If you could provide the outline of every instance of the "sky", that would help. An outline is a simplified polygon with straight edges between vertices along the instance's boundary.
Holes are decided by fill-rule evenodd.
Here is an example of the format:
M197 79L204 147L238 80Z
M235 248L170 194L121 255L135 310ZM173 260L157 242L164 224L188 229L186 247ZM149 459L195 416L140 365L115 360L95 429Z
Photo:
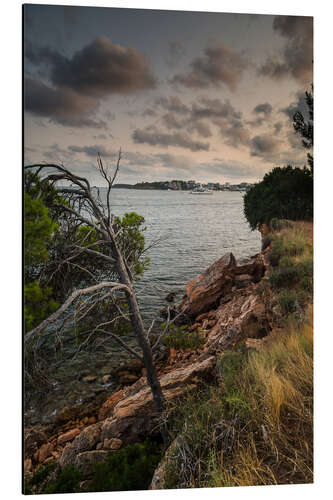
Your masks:
M275 166L291 165L302 166L306 163L306 152L292 125L292 117L297 109L306 114L304 95L313 82L313 26L312 17L145 10L93 7L26 5L24 11L24 163L61 163L78 174L86 176L94 185L103 185L96 168L96 157L99 152L106 164L113 168L120 148L122 155L118 183L180 179L202 182L256 182Z

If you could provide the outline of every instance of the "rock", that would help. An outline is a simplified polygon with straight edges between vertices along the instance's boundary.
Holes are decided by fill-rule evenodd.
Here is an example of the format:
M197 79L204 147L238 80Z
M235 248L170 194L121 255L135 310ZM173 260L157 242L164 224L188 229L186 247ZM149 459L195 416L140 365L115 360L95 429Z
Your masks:
M59 444L63 444L69 441L72 441L76 436L80 434L81 431L77 428L73 428L75 429L70 430L67 432L58 436L57 442L58 446Z
M190 281L186 287L186 292L187 298L183 304L182 309L185 310L187 314L193 317L208 311L217 306L220 298L231 290L232 286L232 277L234 273L236 265L236 260L232 253L230 253L225 255L209 267L199 276Z
M83 476L89 476L92 472L92 464L96 462L104 461L107 457L108 453L107 451L99 450L94 450L90 451L80 452L75 458L73 465L80 470Z
M102 439L108 439L116 437L126 442L138 441L156 426L155 418L155 411L151 391L146 381L140 379L137 383L137 387L133 387L134 392L120 400L113 410L113 416L104 421L102 427ZM204 360L196 362L168 373L160 377L160 382L166 402L170 401L181 396L186 391L195 389L198 383L200 378L206 379L211 377L212 372L215 365L215 357L210 357Z
M103 443L103 448L105 449L116 450L120 449L123 443L123 441L119 439L115 438L110 438L112 439L105 439Z
M254 283L256 283L260 281L265 274L266 267L264 259L264 256L260 254L259 253L255 260L254 269L252 273L252 278Z
M50 456L52 451L53 451L53 445L50 443L45 443L35 452L34 456L33 456L36 463L42 463Z
M106 418L111 416L114 408L123 396L123 390L120 390L107 399L104 403L100 409L98 417L99 420L103 420Z
M25 458L29 458L39 449L41 445L47 441L47 437L45 433L42 429L36 428L26 428L24 431L24 454Z
M234 278L234 283L235 281L236 288L243 288L249 285L252 281L252 276L248 274L239 274L241 275L236 275Z
M93 375L89 375L84 377L83 377L82 381L86 383L91 383L95 381L96 381L97 377Z
M173 302L176 296L176 292L170 292L165 298L166 301L169 302Z
M255 259L250 259L246 258L238 261L235 269L235 273L236 275L249 274L251 275L254 271L255 265Z
M24 460L24 473L27 473L32 471L32 462L31 458L28 458Z
M137 381L140 375L131 373L128 371L120 371L122 372L118 372L119 382L122 385L126 385L131 384Z
M75 438L72 442L67 444L63 451L59 461L59 464L62 468L68 465L73 465L76 455L82 452L92 450L100 440L101 430L101 424L102 423L98 422L87 427L77 436Z
M104 375L101 380L102 384L106 384L106 383L110 382L111 378L111 375Z

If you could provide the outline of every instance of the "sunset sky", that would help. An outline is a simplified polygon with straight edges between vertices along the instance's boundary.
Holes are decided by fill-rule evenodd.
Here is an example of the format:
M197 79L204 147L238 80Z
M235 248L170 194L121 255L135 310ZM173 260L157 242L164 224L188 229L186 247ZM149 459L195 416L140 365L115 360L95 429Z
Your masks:
M312 81L313 44L312 18L256 15L165 11L86 7L26 5L24 15L24 37L25 163L42 162L58 162L88 177L93 184L102 185L95 168L97 151L111 166L120 147L123 153L118 183L178 179L223 182L257 181L274 166L287 164L302 165L306 164L306 152L293 130L291 117L298 108L305 113L304 92L310 89Z

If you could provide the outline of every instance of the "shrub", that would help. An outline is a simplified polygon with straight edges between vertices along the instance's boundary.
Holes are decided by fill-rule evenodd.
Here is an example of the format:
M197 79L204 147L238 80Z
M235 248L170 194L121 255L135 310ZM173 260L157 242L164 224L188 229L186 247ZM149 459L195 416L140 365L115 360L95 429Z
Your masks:
M201 346L205 341L205 340L200 330L192 331L188 331L186 326L176 327L174 324L170 325L168 333L164 335L162 341L166 346L171 347L175 349L195 349Z
M67 466L59 472L57 476L55 481L51 483L46 486L42 493L48 494L65 493L75 493L80 492L79 484L82 479L82 475L79 470L71 466Z
M307 168L301 169L288 166L283 168L277 167L265 175L262 181L250 188L244 197L244 214L252 230L257 229L259 225L265 223L269 224L274 219L304 220L313 218L313 180L310 172Z
M131 444L116 452L109 454L106 461L94 464L93 467L94 475L89 486L89 491L118 491L141 490L148 489L150 483L155 469L157 466L161 456L160 448L154 443L148 440L141 444L139 443Z

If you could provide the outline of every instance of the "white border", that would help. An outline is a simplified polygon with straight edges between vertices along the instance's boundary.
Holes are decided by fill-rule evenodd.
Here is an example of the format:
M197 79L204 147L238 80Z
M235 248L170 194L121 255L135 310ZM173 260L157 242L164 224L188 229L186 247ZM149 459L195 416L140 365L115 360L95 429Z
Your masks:
M272 2L253 0L234 0L230 1L202 0L114 1L39 1L27 3L70 5L86 5L112 7L147 8L174 10L190 10L270 14L315 15L315 215L315 400L315 485L233 488L224 489L148 492L113 493L69 496L72 498L132 498L136 500L147 498L197 498L201 496L254 499L300 496L304 499L328 498L332 487L331 481L332 473L332 372L331 368L333 356L332 341L332 266L331 227L333 178L331 117L332 97L331 83L332 11L329 3L324 1L310 2L306 0ZM21 1L8 0L1 3L1 39L2 141L1 169L2 173L1 206L2 221L1 242L1 302L2 307L1 322L2 345L1 354L2 409L1 470L2 474L1 493L5 499L20 498L21 416L21 347L20 336L21 320L20 316L21 260L21 176L20 172L21 154ZM65 497L55 494L54 499Z

